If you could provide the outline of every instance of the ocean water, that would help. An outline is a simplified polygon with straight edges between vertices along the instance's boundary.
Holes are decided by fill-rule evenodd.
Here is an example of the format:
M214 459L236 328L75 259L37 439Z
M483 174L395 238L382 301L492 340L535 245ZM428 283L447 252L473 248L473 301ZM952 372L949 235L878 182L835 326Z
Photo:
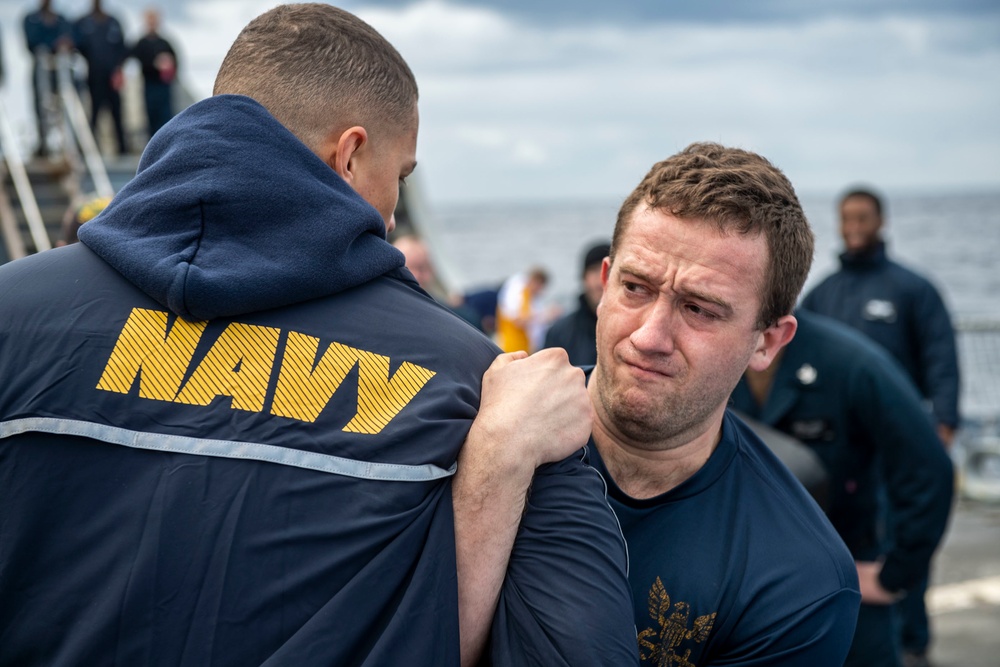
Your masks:
M936 284L962 331L958 337L963 376L963 414L1000 416L1000 205L1000 192L967 194L888 196L886 237L891 258L927 276ZM509 275L536 265L546 268L550 275L548 300L571 309L578 290L582 252L596 241L610 240L620 200L427 206L427 231L439 272L450 286L459 291L497 285ZM841 242L837 229L836 196L803 195L801 202L816 236L816 253L805 291L837 268Z

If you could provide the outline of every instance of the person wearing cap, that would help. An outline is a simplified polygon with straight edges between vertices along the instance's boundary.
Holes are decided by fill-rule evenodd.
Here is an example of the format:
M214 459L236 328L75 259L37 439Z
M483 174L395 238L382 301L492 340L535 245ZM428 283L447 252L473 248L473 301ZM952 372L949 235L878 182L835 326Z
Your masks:
M601 279L601 266L604 259L609 254L610 244L602 242L589 248L584 255L582 278L583 291L579 296L579 304L577 309L556 321L547 332L543 348L560 347L567 351L571 363L578 366L595 365L597 356L596 345L597 308L603 293L603 287Z

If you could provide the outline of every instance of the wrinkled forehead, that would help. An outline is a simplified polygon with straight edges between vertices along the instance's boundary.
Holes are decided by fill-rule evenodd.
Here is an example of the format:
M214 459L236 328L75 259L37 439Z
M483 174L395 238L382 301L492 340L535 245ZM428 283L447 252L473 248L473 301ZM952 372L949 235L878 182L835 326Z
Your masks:
M644 225L655 225L664 219L671 220L675 229L687 236L702 237L707 239L728 240L738 245L742 240L760 246L766 257L769 252L769 245L763 230L744 232L735 223L700 217L680 217L671 213L669 209L661 207L654 208L647 203L643 203L635 208L627 217L616 233L612 249L612 256L616 255L625 244L635 242L637 237L643 236L643 243L666 241L644 230Z
M614 264L626 263L649 273L679 265L699 267L698 273L717 271L739 277L741 282L759 288L765 281L769 252L766 239L762 233L742 233L714 221L701 218L680 218L660 209L643 206L634 211L620 237Z

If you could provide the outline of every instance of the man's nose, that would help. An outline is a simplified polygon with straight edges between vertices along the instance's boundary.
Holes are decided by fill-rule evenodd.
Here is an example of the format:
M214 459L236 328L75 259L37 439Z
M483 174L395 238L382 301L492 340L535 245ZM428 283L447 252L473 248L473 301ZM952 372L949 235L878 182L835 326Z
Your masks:
M674 349L674 338L677 315L674 304L669 300L661 299L645 312L641 322L629 338L637 351L653 354L670 354Z

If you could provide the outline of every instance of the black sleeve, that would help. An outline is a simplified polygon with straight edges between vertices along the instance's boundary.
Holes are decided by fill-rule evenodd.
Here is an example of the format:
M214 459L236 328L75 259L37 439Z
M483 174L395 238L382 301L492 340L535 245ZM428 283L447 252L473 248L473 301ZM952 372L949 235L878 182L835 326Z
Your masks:
M891 533L894 537L892 548L887 555L880 578L883 586L891 592L910 587L924 574L944 532L950 512L953 489L953 468L913 385L895 362L879 349L873 349L869 358L855 359L850 390L854 418L862 421L857 430L871 434L881 455L890 506Z

